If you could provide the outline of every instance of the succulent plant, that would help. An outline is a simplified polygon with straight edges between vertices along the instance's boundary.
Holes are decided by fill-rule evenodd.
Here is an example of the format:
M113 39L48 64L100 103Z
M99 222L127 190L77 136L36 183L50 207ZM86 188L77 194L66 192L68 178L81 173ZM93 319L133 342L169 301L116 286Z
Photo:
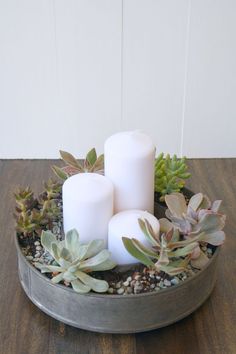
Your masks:
M50 179L47 183L44 183L44 192L39 195L39 205L40 213L39 218L38 220L41 225L47 225L49 229L52 229L51 224L62 217L62 184L59 182L54 181ZM40 219L41 216L41 221Z
M66 166L60 168L60 167L54 165L52 168L54 172L60 179L65 180L69 177L75 174L87 172L95 172L101 174L105 173L104 172L104 155L100 155L98 158L95 148L92 148L87 154L85 159L83 163L78 161L73 155L69 153L64 151L60 151L60 154L62 159L66 164Z
M201 193L194 195L189 201L188 206L182 193L173 193L173 194L165 196L165 201L167 205L166 216L171 222L171 223L166 219L162 219L160 220L162 227L166 229L173 227L178 230L185 240L197 241L200 243L206 243L215 246L221 245L225 239L225 234L222 230L225 224L226 216L218 212L222 201L217 200L212 203L210 202L209 198ZM191 262L195 267L200 268L208 262L207 257L198 246L193 253Z
M31 210L37 205L37 201L34 197L34 195L32 191L29 187L25 188L26 189L21 188L13 195L15 195L16 205L16 211L23 214L26 213Z
M165 158L163 152L156 158L155 165L155 191L160 194L160 201L164 201L165 195L170 194L174 192L179 192L183 188L185 184L185 180L192 175L187 171L186 158L184 157L179 160L175 154L172 159L168 153Z
M16 230L18 233L22 233L25 237L33 234L35 230L37 225L35 223L32 217L31 213L27 213L26 215L20 214L17 218Z
M39 263L35 263L35 266L43 273L52 273L52 283L58 283L63 280L70 284L77 293L86 293L92 290L96 292L106 292L108 289L108 284L105 280L96 279L87 274L93 271L102 271L111 269L116 265L110 258L110 253L104 247L104 240L93 240L88 244L81 244L79 241L79 233L74 229L66 233L64 241L58 241L55 235L49 231L43 231L41 237L41 243L43 246L51 255L55 260L53 265L48 265Z
M33 193L29 187L24 189L20 189L15 195L16 203L16 214L14 215L16 219L16 231L24 235L25 237L30 236L34 236L34 234L40 235L42 230L47 229L53 229L53 222L60 221L62 217L61 196L61 191L62 187L61 183L54 181L50 179L47 183L44 183L44 191L39 195L38 199L35 199Z
M198 243L193 240L180 240L179 230L171 228L166 232L156 234L147 219L139 219L138 222L147 240L152 247L150 248L146 247L138 240L134 238L131 239L126 237L122 237L123 243L127 251L134 257L149 268L152 268L158 271L162 271L170 275L175 275L185 271L190 259L190 256L196 247L198 247Z
M37 200L34 197L32 190L28 187L24 189L20 189L13 195L15 195L16 205L16 210L17 214L13 214L17 221L16 230L16 231L23 234L25 236L29 235L27 234L32 234L36 226L36 225L32 217L31 212L38 204Z

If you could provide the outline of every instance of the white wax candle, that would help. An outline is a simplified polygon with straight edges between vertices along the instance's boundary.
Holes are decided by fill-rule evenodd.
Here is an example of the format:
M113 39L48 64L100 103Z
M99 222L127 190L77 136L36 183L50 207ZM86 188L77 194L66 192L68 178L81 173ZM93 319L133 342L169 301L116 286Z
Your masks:
M138 220L140 218L146 218L149 222L153 228L154 232L159 233L160 229L160 225L158 220L151 214L145 211L139 210L128 210L119 213L113 216L109 222L108 233L108 249L112 254L112 258L116 263L120 265L138 263L138 260L131 256L125 248L123 244L122 238L123 236L131 238L135 238L142 242L145 246L150 247L150 243L146 239L139 225Z
M150 137L139 131L134 131L132 132L123 132L113 135L106 140L104 149L105 161L105 176L109 178L113 183L114 187L114 209L115 213L123 210L132 209L137 209L146 210L153 214L154 206L154 173L155 151L155 147Z
M79 233L81 242L86 243L94 239L104 239L106 245L107 245L108 223L113 214L113 186L110 180L101 175L93 173L81 173L68 178L63 185L62 198L63 196L63 213L64 231L66 232L75 227Z

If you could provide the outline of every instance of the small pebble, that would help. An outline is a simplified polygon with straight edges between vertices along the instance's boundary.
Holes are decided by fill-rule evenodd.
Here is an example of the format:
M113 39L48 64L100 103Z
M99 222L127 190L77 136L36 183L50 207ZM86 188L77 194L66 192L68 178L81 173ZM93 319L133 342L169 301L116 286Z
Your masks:
M171 281L170 281L166 279L164 281L164 285L168 287L172 286L171 285Z
M131 282L132 281L132 277L130 275L126 280L127 282Z
M159 280L161 279L161 277L157 275L156 274L156 279Z
M40 246L40 242L39 241L35 241L34 244L36 246Z
M159 287L154 287L156 288L153 290L158 291L161 289Z
M120 288L117 290L117 294L121 295L122 294L123 294L125 290L123 289L125 288Z
M43 250L42 249L42 247L40 246L36 246L36 250L39 251Z
M155 284L151 284L150 287L152 289L153 289L157 286Z
M35 255L35 258L39 258L41 255L38 251Z
M135 280L139 280L141 277L141 275L135 275L134 278Z
M117 282L115 286L117 290L118 289L121 287L121 282Z
M52 232L55 234L59 234L60 232L60 228L58 226L54 226Z
M126 291L129 295L130 294L132 293L132 288L131 287L127 287Z
M33 260L33 256L26 256L26 259L30 261Z
M177 285L179 283L179 279L178 278L175 278L171 279L171 284L173 285Z
M123 284L126 288L127 287L129 286L129 281L126 280Z
M162 288L164 287L164 284L162 280L159 282L159 287Z
M143 291L143 286L141 285L135 285L134 289L134 293L136 294L140 292L142 289Z
M114 289L110 287L108 290L109 295L110 294L113 294L114 293Z

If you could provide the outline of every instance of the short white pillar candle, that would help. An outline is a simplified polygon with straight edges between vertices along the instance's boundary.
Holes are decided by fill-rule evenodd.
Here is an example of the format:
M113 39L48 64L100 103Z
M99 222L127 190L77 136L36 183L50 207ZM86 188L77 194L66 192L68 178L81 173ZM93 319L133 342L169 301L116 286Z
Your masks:
M113 183L114 187L114 209L115 213L123 210L132 209L137 209L146 210L151 213L153 213L154 207L154 174L155 152L155 147L149 136L139 131L130 131L114 134L106 140L104 148L105 166L105 176L109 178Z
M149 222L156 233L160 232L160 226L159 222L156 217L149 213L145 211L139 210L128 210L119 213L113 216L110 221L108 229L108 249L112 254L112 258L118 265L131 264L138 263L138 260L131 256L125 248L123 244L122 237L136 238L146 246L150 247L150 243L146 239L139 225L138 220L140 218L146 218Z
M106 245L107 245L108 225L109 221L113 214L113 186L110 180L103 176L95 173L81 173L68 178L64 183L62 191L63 205L63 215L64 231L66 232L75 227L79 233L81 243L87 243L94 239L104 239Z

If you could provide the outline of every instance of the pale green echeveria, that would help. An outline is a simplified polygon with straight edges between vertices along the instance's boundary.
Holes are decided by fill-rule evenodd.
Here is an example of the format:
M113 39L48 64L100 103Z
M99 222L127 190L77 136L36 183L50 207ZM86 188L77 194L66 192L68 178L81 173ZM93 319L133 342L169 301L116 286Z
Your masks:
M196 247L198 247L198 243L194 240L180 240L178 229L171 228L161 234L156 234L147 219L139 219L138 221L141 229L148 242L150 243L150 248L145 246L138 240L134 238L122 237L123 243L127 251L140 262L150 268L161 271L173 276L186 270L186 267L190 260L190 256Z
M49 231L43 231L41 237L41 244L51 255L55 261L55 265L49 265L38 263L34 265L44 273L55 273L52 279L52 283L58 283L63 280L71 284L74 290L79 293L86 293L92 290L100 293L108 291L108 283L103 280L96 279L87 274L94 271L102 271L114 268L116 264L111 259L110 252L104 248L104 240L93 240L87 244L81 244L79 241L79 233L74 229L66 233L64 241L58 241L55 235Z

